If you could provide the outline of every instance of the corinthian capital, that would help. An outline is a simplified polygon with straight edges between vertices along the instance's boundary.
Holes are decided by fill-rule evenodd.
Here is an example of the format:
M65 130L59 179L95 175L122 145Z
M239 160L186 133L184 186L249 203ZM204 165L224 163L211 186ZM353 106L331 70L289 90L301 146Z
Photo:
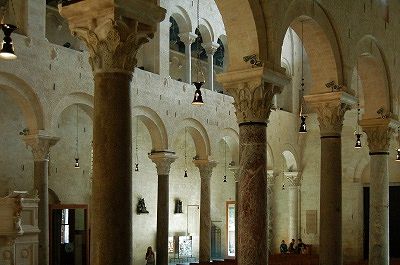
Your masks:
M390 147L390 141L396 128L400 127L399 126L399 122L392 119L384 119L379 118L375 119L365 119L360 121L360 125L362 126L363 130L367 135L368 144L370 153L383 152L388 152Z
M164 176L169 175L170 169L171 164L177 159L177 157L174 152L168 151L161 151L159 152L153 152L149 154L149 158L156 164L157 172L159 176Z
M217 162L212 160L194 160L193 162L195 166L199 168L200 174L200 178L205 178L207 179L211 178L213 169L217 164Z
M261 67L221 74L217 77L219 82L223 84L224 88L234 99L234 104L236 111L236 115L239 123L250 122L267 122L270 114L274 95L282 92L284 82L278 83L265 80L276 80L279 78L271 79L267 79L264 73L265 69ZM268 72L268 78L272 73ZM280 76L278 77L284 79Z
M283 173L287 180L289 188L290 187L299 187L301 184L301 174L298 172L283 172Z
M307 104L317 113L320 129L321 136L339 136L341 135L344 117L346 111L351 109L352 105L356 104L356 98L351 95L344 92L330 92L328 93L309 95L304 97Z
M151 38L156 30L158 23L164 19L165 15L165 10L151 2L142 0L129 1L107 0L100 1L90 0L86 0L65 6L59 4L59 10L61 15L67 19L72 34L83 40L88 47L90 56L89 60L94 72L127 72L132 73L137 64L137 60L136 56L139 48Z
M58 142L59 138L57 137L50 136L46 134L43 132L39 131L39 133L34 135L28 135L24 137L24 140L27 146L30 146L33 154L34 160L35 161L41 161L48 160L49 152L50 152L50 148Z

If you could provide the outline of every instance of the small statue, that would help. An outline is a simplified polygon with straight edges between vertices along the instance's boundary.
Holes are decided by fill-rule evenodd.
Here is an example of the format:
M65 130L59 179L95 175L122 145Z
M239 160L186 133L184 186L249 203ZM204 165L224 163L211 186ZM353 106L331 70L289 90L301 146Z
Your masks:
M149 213L146 208L144 198L139 198L139 200L137 206L137 214Z
M183 213L182 210L182 201L178 199L178 200L175 201L175 211L176 215L178 213Z

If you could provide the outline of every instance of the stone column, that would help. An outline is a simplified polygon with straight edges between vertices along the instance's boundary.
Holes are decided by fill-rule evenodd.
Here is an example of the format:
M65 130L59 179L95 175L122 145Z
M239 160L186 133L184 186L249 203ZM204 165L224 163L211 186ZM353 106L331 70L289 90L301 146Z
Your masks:
M238 265L263 265L268 264L268 259L267 242L268 238L267 215L267 175L266 177L267 153L267 139L266 130L269 116L271 111L272 101L274 94L281 92L283 87L288 81L284 75L262 67L261 67L222 74L218 76L219 82L223 84L226 92L234 97L234 104L239 125L239 156L240 166L239 170L238 215Z
M189 84L193 83L192 82L192 67L191 44L196 40L197 36L197 35L191 32L188 32L179 34L181 40L185 45L185 57L186 61L185 66L185 81Z
M30 146L33 154L34 162L34 189L37 193L40 200L38 204L38 226L40 230L39 236L38 259L39 264L44 265L49 265L49 214L48 210L49 205L48 198L48 167L50 147L56 144L59 138L50 136L41 131L38 134L25 136L24 140L27 145Z
M231 166L229 169L232 171L235 179L235 256L236 260L238 256L237 248L238 244L238 177L239 167L237 166Z
M268 254L272 254L273 231L273 201L274 203L273 196L273 188L275 180L273 170L267 170L267 214L268 234L268 240L267 244L268 248Z
M174 152L166 151L154 151L148 155L149 157L156 165L158 177L157 209L157 226L156 249L157 256L156 259L156 265L168 265L168 249L169 215L169 176L170 168L171 164L175 161L177 157Z
M89 60L93 70L95 83L94 94L93 149L94 158L93 163L93 176L91 210L91 222L90 259L92 265L128 265L132 263L132 216L133 212L132 197L132 142L131 86L132 74L137 63L136 55L139 48L153 36L159 22L164 19L165 10L159 7L152 2L136 1L122 1L112 0L106 1L87 0L61 6L59 3L60 14L67 19L72 33L85 41L89 51Z
M388 160L390 141L394 131L399 126L398 122L391 119L372 119L362 120L360 124L367 136L370 158L370 205L369 228L369 265L389 265L390 256L389 255L389 179Z
M344 92L333 92L328 93L305 96L306 103L317 113L320 127L321 143L321 169L320 192L320 265L338 265L342 264L342 245L341 241L342 227L342 182L341 143L341 137L344 115L356 101L354 97Z
M201 183L200 204L200 239L199 246L200 244L199 257L199 262L209 262L211 259L211 224L210 201L210 181L212 174L212 169L218 164L214 161L204 160L194 160L193 162L200 172Z
M288 185L288 205L289 225L288 229L289 235L289 240L293 239L297 240L299 237L299 229L298 225L299 221L299 196L301 180L298 172L285 172L283 173L286 178Z
M213 57L215 53L220 45L219 44L214 42L212 42L203 44L202 45L206 52L208 59L208 81L207 79L208 86L207 86L209 90L214 91L214 61Z

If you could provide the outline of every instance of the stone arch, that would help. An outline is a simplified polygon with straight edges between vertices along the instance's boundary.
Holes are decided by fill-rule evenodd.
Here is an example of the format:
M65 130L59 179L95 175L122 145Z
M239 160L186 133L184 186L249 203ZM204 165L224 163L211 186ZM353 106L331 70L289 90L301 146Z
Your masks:
M267 170L274 170L274 154L271 147L269 143L267 143Z
M277 33L277 42L273 44L275 58L274 60L277 65L281 60L282 46L286 33L289 28L293 29L302 41L304 47L307 53L310 65L311 72L313 83L312 81L311 94L327 92L324 85L332 80L341 85L346 85L340 48L335 30L328 15L318 2L311 0L294 0L289 6L283 18L281 26ZM301 25L303 21L304 35L303 40L301 37Z
M39 130L44 130L44 115L42 106L39 99L37 95L33 90L33 89L28 83L12 74L4 72L0 72L0 90L3 91L12 98L12 99L19 107L22 113L28 128L32 134Z
M295 148L290 144L285 144L282 153L283 163L282 163L284 167L284 171L290 171L294 172L299 170L298 157Z
M55 191L49 188L48 189L48 198L49 204L60 204L61 201Z
M234 71L249 68L251 68L251 65L243 61L243 57L249 55L254 54L259 55L260 59L265 62L269 60L267 52L267 33L262 4L257 0L232 0L228 1L220 0L215 1L222 16L229 45L228 54L229 52L229 64L226 68L230 71ZM240 10L240 20L237 19L238 10Z
M57 127L57 123L59 118L64 110L70 106L78 104L80 108L84 110L89 117L93 120L94 99L92 95L86 93L80 92L75 92L65 96L57 103L56 107L55 107L50 119L50 128L54 131Z
M227 36L224 34L223 34L218 37L217 42L219 41L223 44L218 48L216 53L221 52L223 52L223 68L225 72L227 68L227 65L229 65L229 52Z
M394 113L393 105L392 98L390 78L384 54L382 50L373 36L368 35L361 38L357 44L356 49L353 53L354 57L352 61L353 68L351 69L349 74L350 78L353 70L357 71L357 64L358 66L358 72L357 74L360 79L359 88L359 96L361 104L364 108L363 118L374 118L381 117L377 114L377 110L383 107L385 111Z
M146 127L150 135L152 142L152 151L159 151L168 150L168 135L164 124L162 120L159 116L155 111L148 107L142 106L135 106L132 111L133 117L137 117Z
M197 120L192 118L186 118L180 122L178 127L174 134L173 139L177 139L181 135L185 133L185 129L187 129L187 133L191 136L195 145L196 151L196 155L199 159L204 160L208 160L211 153L211 147L209 137L207 132L203 125Z
M353 181L356 182L361 182L365 183L367 180L365 176L364 171L367 169L369 169L369 161L367 158L363 157L364 158L359 159L354 169ZM369 180L368 181L369 183Z
M223 137L222 138L227 144L228 145L231 152L232 160L235 164L235 165L239 165L239 135L234 129L230 128L225 128L222 132Z
M216 41L214 38L214 34L213 29L211 25L206 19L202 18L200 20L199 30L203 39L203 43L210 43Z
M180 30L180 33L192 32L192 23L190 17L184 8L180 6L174 6L176 7L172 7L172 12L170 16L174 18L178 25Z

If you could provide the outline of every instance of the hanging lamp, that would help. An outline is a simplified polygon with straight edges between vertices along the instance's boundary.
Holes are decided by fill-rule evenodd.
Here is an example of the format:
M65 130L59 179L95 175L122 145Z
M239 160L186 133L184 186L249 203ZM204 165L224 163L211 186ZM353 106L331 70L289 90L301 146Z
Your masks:
M225 173L223 178L223 182L226 183L227 181L227 158L226 154L227 144L225 140L224 143L224 169Z
M18 58L16 57L14 47L11 35L18 27L12 24L7 23L3 23L4 15L1 24L1 28L4 34L4 36L0 52L0 58L8 60L12 60ZM14 16L15 20L18 20L17 19L13 3L13 0L10 0L11 6Z
M79 154L78 150L79 146L79 142L78 125L78 115L79 107L80 106L76 105L76 143L75 162L74 166L77 170L78 169L80 168L79 159Z
M360 149L362 146L361 138L362 136L359 129L360 113L360 109L359 90L359 84L358 77L359 73L358 60L357 61L357 67L356 72L357 70L356 81L356 88L357 106L357 118L356 129L355 133L356 139L355 147L356 149Z
M139 167L138 150L138 122L139 118L137 116L136 121L136 131L135 148L135 159L136 157L135 167L134 171L137 172L139 171Z
M196 41L197 47L197 59L196 63L197 73L197 81L192 83L196 88L193 101L192 100L192 105L202 105L204 104L202 96L201 88L205 82L203 81L205 80L200 80L200 73L202 73L201 67L200 52L201 52L200 37L199 35L198 37L198 41ZM198 0L197 3L197 29L199 30L199 34L200 36L199 16L199 6L200 0Z
M394 161L400 162L400 146L397 150L396 156L396 160ZM400 127L398 127L398 141L400 141Z
M301 66L302 78L301 89L301 93L300 98L301 96L300 112L299 114L301 121L300 127L298 132L302 134L307 133L306 117L307 116L303 115L304 101L304 85L305 87L304 78L304 45L302 45L301 60L302 65ZM302 44L304 41L304 29L303 24L304 22L302 20L301 25Z
M184 152L185 166L184 177L186 178L188 177L187 170L187 127L185 127L185 135L184 148Z

